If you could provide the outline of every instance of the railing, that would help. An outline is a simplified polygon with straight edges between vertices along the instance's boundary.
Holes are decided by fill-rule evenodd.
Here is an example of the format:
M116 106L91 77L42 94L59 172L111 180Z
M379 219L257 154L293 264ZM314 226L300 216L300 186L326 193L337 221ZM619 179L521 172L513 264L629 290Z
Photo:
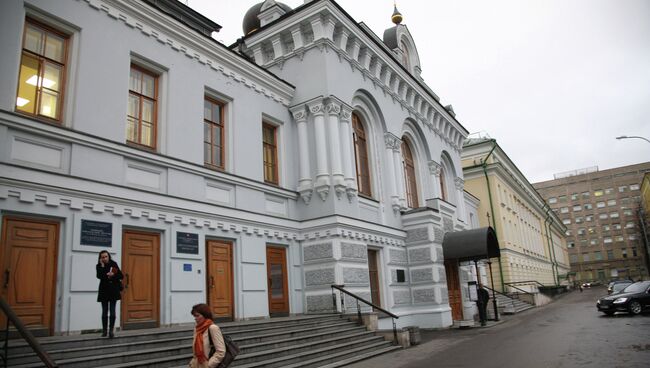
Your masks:
M504 283L507 286L517 290L527 295L531 295L534 294L528 291L527 291L513 285L529 285L531 284L537 286L539 289L540 285L541 287L545 287L545 285L535 280L530 280L528 281L520 281Z
M398 316L348 291L344 289L344 285L336 285L331 285L332 291L333 310L337 311L336 299L336 295L334 289L341 291L341 306L342 308L341 313L343 313L344 306L344 302L343 293L348 295L356 299L357 312L358 324L362 324L360 301L370 306L374 309L379 311L391 317L392 319L393 330L394 344L397 345L399 344L397 340L397 332L395 320L399 318Z
M41 346L35 338L18 317L9 305L4 298L0 297L0 308L7 317L6 326L4 333L4 341L2 359L2 365L6 368L8 364L8 352L9 330L10 323L12 323L23 338L37 355L45 366L49 368L58 368L58 364L55 363Z

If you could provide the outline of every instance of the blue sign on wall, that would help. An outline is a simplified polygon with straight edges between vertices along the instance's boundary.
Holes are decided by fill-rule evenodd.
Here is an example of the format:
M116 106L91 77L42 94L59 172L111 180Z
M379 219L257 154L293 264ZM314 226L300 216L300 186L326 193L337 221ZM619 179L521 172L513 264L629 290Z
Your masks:
M112 243L112 223L87 220L81 220L81 231L80 244L85 245L102 247L106 248L110 248Z
M193 233L177 232L177 253L194 254L198 255L198 234Z
M183 271L188 272L192 271L192 264L183 264Z

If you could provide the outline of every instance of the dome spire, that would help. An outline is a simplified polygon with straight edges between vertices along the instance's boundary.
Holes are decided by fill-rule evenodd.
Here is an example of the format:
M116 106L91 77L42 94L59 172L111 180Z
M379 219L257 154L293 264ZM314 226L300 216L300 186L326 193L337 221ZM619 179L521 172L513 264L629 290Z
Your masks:
M395 24L398 25L402 22L403 18L401 13L398 10L396 6L396 2L394 2L394 11L391 17L391 21Z

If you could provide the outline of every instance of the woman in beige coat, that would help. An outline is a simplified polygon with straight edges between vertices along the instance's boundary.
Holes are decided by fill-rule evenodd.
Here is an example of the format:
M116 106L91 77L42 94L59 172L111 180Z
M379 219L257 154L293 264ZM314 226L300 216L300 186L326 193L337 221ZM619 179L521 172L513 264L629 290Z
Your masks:
M212 312L207 304L198 304L193 306L191 311L196 323L194 331L193 346L193 357L189 364L189 368L216 368L219 364L225 355L225 346L222 334L218 326L213 323L212 318ZM215 349L211 356L210 354L212 346Z

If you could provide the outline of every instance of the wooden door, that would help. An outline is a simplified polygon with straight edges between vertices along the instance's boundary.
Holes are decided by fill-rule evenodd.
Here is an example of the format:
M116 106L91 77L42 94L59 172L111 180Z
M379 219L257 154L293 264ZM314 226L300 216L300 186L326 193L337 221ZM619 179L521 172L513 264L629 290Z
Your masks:
M377 250L368 249L367 253L368 257L368 263L369 277L371 296L371 302L377 306L381 306L380 291L379 277L378 270L378 254Z
M463 320L462 311L462 296L460 288L460 284L458 270L458 263L456 259L452 259L450 260L445 260L444 263L446 275L448 290L449 304L452 310L452 320Z
M223 321L232 321L234 317L233 269L232 264L232 243L223 241L208 240L206 245L207 263L207 285L208 305L212 308L213 318Z
M0 263L3 274L3 286L1 294L24 324L38 335L49 334L53 333L56 286L56 270L59 230L59 223L53 222L9 217L5 217L3 221L2 234L2 247L0 251ZM4 327L6 323L5 313L0 313L0 325Z
M160 243L160 235L156 233L151 233L127 230L123 234L123 258L122 271L124 275L124 281L125 289L122 295L121 307L122 329L150 328L159 326L159 311L160 299L159 295Z
M289 314L288 292L289 294L287 276L286 252L285 248L267 246L267 269L268 299L270 316L285 316Z

